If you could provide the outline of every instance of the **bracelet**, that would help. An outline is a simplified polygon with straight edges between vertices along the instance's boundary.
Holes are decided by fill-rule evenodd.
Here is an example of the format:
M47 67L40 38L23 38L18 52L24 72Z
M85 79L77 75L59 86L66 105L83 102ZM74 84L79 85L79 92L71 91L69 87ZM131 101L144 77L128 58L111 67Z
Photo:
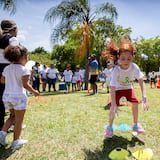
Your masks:
M148 98L147 97L146 95L142 95L143 100L144 98Z

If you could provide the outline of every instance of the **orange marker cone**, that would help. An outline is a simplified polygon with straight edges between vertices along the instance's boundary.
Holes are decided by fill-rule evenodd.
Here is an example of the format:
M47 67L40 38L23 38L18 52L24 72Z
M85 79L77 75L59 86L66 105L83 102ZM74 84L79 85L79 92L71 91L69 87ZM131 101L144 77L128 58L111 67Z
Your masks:
M158 79L157 82L157 88L160 89L160 79Z

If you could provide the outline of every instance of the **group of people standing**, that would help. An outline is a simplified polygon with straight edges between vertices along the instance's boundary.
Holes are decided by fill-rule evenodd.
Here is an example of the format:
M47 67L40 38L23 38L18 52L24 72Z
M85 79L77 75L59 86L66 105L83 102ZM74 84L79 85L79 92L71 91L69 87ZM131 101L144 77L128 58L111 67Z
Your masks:
M61 72L60 80L64 82L64 84L65 88L64 86L65 93L69 93L70 91L74 92L77 91L84 90L85 73L85 69L83 67L79 68L81 67L76 67L75 71L74 72L71 68L71 66L69 63L66 67L66 68L63 72L62 74Z
M58 91L57 90L56 82L61 82L61 81L65 83L65 87L66 93L70 92L71 90L70 88L72 87L72 91L79 91L84 89L84 83L85 73L85 69L77 67L75 71L71 70L71 65L67 65L65 70L61 73L58 70L53 63L52 65L51 63L50 67L47 67L47 65L43 65L42 69L39 68L40 64L39 62L35 62L35 64L32 68L31 73L31 82L32 86L40 92L40 81L42 84L42 91L46 91L47 84L48 86L48 92L51 92L52 87L54 92Z
M50 67L47 67L47 65L43 65L43 66L40 70L40 64L39 62L35 62L35 64L32 68L31 73L31 83L34 89L37 89L40 93L40 88L42 88L42 92L45 91L47 91L46 88L48 85L48 92L51 92L52 87L54 92L58 91L57 90L57 87L56 82L64 82L65 87L63 89L67 91L64 93L69 93L70 91L74 92L77 91L84 90L85 74L85 69L82 67L76 67L75 71L73 71L70 64L67 65L64 71L60 73L53 63L52 65L51 63ZM111 75L113 68L113 64L111 63L107 63L107 67L99 73L99 65L95 55L93 54L89 60L89 81L91 86L90 86L93 91L91 94L92 95L96 94L98 89L97 83L99 78L100 82L102 82L102 78L105 84L106 82L107 93L109 93ZM42 82L42 87L40 87L40 85Z
M40 85L42 81L42 91L46 91L47 83L48 85L48 92L52 91L51 90L51 88L52 86L55 93L56 91L56 82L58 77L59 71L55 68L54 64L51 64L50 67L47 67L47 65L43 65L43 68L42 69L38 68L40 67L40 63L39 62L35 62L35 64L32 68L31 73L30 83L32 84L33 88L38 90L40 93Z

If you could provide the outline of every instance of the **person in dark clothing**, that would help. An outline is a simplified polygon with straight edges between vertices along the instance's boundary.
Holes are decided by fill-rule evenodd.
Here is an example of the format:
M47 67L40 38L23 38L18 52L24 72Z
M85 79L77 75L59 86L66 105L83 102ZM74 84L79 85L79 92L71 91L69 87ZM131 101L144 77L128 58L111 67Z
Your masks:
M35 64L32 69L32 74L33 82L32 87L40 92L40 68L39 70L40 63L39 62L35 62Z
M94 54L91 55L91 60L89 64L90 70L90 81L91 87L93 91L90 95L94 95L97 94L97 84L96 83L99 72L98 68L99 66L98 61L96 59L96 55Z

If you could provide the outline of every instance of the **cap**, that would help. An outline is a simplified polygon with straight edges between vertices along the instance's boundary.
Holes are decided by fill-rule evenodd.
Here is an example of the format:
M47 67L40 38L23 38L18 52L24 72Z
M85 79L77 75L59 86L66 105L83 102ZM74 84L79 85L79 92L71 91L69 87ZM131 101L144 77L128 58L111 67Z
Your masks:
M96 58L96 56L97 55L93 54L92 53L91 58Z
M16 24L14 21L10 20L2 20L1 23L1 28L4 33L7 33L18 26Z

